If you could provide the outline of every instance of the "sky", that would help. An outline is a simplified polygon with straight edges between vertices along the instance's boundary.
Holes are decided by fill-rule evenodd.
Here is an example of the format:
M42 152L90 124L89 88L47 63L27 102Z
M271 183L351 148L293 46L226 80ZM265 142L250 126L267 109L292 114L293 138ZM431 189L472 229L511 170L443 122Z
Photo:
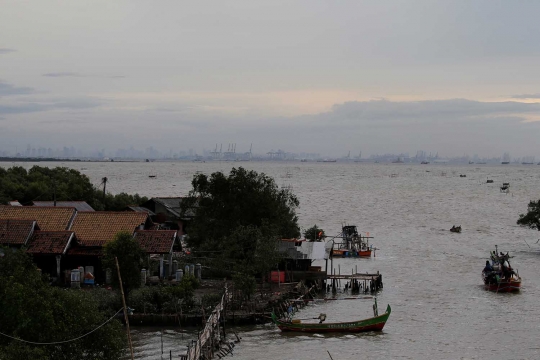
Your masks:
M199 153L220 144L237 143L237 152L248 151L251 143L256 154L279 149L289 152L311 152L334 156L375 154L425 151L447 156L499 156L508 151L513 157L540 156L538 141L540 133L540 21L540 1L317 1L245 0L223 1L119 1L50 1L0 0L0 151L31 146L55 147L72 146L83 149L156 148L165 152L193 148Z

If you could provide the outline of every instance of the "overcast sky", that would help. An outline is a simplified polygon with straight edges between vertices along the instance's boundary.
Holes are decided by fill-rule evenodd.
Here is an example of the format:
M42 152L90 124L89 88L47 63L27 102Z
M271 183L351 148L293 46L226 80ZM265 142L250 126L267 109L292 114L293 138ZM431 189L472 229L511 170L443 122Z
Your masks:
M273 150L317 152L334 156L362 151L362 155L423 150L448 156L462 155L499 156L508 151L514 156L540 156L540 70L540 1L276 1L235 0L231 1L46 1L0 0L0 151L28 145L51 147L73 146L86 149L144 148L150 146L165 151L214 149L216 143L237 143L237 152L248 151L251 143L258 154Z

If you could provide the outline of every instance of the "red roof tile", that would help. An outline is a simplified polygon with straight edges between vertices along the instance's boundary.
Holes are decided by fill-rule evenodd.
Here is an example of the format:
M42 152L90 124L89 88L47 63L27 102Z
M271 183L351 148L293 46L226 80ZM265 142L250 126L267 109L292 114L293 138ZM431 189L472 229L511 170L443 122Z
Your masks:
M76 211L74 207L42 207L20 206L0 206L0 219L9 219L36 220L40 228L45 231L63 231L68 229Z
M71 231L36 231L29 242L27 252L36 255L60 255L65 253L69 245L72 241L74 233Z
M163 230L144 230L142 231L136 231L134 239L138 242L141 247L146 253L151 254L166 254L170 253L175 241L176 237L177 231Z
M7 245L25 245L28 240L35 229L39 229L34 220L4 219L0 219L0 244Z
M140 225L144 225L148 217L148 213L136 212L105 212L99 211L97 212L78 212L73 222L71 229L76 235L79 242L82 246L102 246L106 243L113 240L116 234L122 231L126 231L132 234L137 230Z

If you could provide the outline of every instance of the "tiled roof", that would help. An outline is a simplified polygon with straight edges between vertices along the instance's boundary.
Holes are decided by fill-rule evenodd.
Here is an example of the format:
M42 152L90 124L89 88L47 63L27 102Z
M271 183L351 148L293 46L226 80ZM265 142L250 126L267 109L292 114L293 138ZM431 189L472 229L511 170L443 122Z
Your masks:
M70 230L74 231L81 246L102 246L106 243L113 240L116 234L122 231L126 231L132 234L140 225L144 225L148 217L148 213L138 212L111 212L100 211L96 212L78 212L74 220Z
M76 208L77 211L95 211L89 204L84 201L57 201L56 204L57 207L72 207ZM54 207L54 201L33 201L33 206L44 207Z
M36 255L61 255L66 253L66 251L74 236L73 231L36 231L29 242L27 252Z
M11 219L36 220L41 230L46 231L61 231L68 230L72 219L76 211L74 207L44 207L22 206L0 206L0 219Z
M148 230L144 231L137 231L134 238L139 244L144 251L149 254L166 254L170 253L175 241L176 237L177 231L172 230Z
M36 222L33 220L22 220L0 219L0 244L7 245L25 245L28 240L35 229L40 229L36 226Z

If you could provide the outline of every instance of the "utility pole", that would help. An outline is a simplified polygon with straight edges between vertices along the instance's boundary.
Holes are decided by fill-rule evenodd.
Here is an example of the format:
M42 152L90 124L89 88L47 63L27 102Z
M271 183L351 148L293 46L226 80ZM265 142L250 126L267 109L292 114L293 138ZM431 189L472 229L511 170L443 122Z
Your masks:
M108 180L107 177L103 177L102 179L103 185L104 186L103 189L103 202L105 202L106 188L106 184Z
M53 195L54 207L58 206L57 205L56 196L56 181L57 180L53 179Z
M129 320L128 316L123 287L119 265L117 257L115 257L115 259L118 275L118 279L119 281L122 298L124 316L126 324L126 328L128 340L128 342L130 349L131 355L131 359L133 360L134 358L133 348L130 333Z

